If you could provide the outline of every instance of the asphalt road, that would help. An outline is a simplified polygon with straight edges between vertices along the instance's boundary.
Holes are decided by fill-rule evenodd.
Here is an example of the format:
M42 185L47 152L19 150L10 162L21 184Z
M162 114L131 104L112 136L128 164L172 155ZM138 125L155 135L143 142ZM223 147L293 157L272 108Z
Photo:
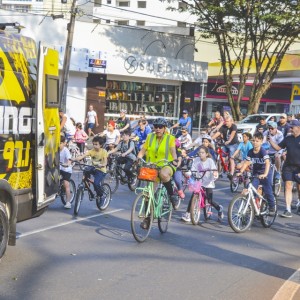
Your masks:
M300 273L295 273L300 267L299 239L300 235L300 216L294 214L292 219L277 218L271 229L264 229L259 221L255 221L252 227L247 233L235 234L228 225L226 212L229 201L232 197L227 180L218 180L214 198L225 207L225 217L222 223L217 222L215 213L212 220L196 226L180 222L180 216L185 210L188 200L183 201L179 211L174 212L168 232L161 235L155 223L149 239L141 245L135 241L130 231L130 209L135 196L126 186L122 186L114 196L109 209L103 213L98 210L95 203L85 199L77 218L72 215L72 210L64 209L59 199L55 202L43 216L17 225L18 238L16 247L10 247L0 264L0 299L161 299L300 299ZM283 195L279 198L280 210L283 210ZM74 174L76 181L80 174Z

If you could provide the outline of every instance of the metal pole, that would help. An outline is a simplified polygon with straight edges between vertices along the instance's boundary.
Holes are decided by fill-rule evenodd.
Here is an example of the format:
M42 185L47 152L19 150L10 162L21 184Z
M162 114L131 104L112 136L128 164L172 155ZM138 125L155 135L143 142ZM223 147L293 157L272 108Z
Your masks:
M77 14L76 1L78 0L73 0L71 8L71 12L70 21L67 26L68 34L67 38L65 51L64 58L62 73L60 88L61 98L60 96L61 102L61 109L63 109L63 111L66 111L66 100L68 84L69 75L70 63L72 47L74 31L76 15Z
M202 112L203 107L204 93L204 82L202 82L201 87L201 102L200 106L199 119L199 123L198 132L200 133L201 126Z

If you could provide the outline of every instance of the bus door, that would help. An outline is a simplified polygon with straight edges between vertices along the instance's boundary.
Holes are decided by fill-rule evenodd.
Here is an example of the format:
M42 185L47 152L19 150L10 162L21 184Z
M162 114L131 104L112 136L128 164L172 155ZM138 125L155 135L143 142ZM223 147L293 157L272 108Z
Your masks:
M36 112L36 170L36 190L37 208L41 208L48 204L54 200L59 187L59 154L60 132L59 109L59 71L58 69L59 57L58 51L45 47L40 43L39 48L38 60L37 87Z

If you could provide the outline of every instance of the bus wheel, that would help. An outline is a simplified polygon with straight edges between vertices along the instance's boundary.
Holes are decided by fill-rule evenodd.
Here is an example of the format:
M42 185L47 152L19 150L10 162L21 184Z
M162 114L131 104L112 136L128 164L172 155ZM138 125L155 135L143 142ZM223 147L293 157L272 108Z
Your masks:
M1 201L0 203L0 260L3 255L4 255L8 242L9 229L9 225L8 216L4 205Z

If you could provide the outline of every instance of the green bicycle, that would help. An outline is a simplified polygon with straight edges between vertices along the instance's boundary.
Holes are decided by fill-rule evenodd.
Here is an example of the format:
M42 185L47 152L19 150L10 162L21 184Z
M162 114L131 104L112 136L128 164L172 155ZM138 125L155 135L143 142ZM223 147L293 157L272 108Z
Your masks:
M131 230L136 241L140 242L144 242L149 235L152 228L153 221L157 219L158 223L158 227L161 233L166 233L172 214L172 205L166 190L161 181L154 183L158 177L158 173L161 168L171 164L166 160L162 160L156 163L147 163L142 159L142 165L139 169L139 177L148 182L148 184L144 187L139 187L135 189L137 196L132 206L131 217ZM163 166L159 166L157 165L163 162Z

